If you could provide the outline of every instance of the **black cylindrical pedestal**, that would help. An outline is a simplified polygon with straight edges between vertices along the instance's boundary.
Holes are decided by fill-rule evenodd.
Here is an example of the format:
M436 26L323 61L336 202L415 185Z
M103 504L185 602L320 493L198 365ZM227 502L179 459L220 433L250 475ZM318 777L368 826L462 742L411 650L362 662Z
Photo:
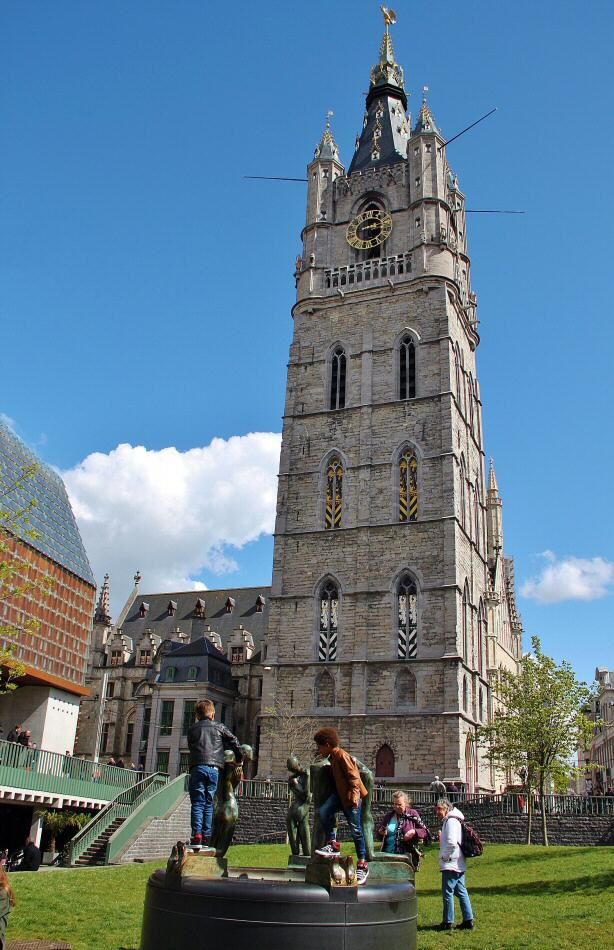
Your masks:
M180 886L167 888L165 871L157 871L150 878L147 885L142 933L141 950L171 950L186 946L193 950L214 946L227 950L371 950L416 950L417 901L414 886L406 881L395 883L375 883L356 888L333 888L330 893L323 887L311 884L227 878L213 879L184 878Z

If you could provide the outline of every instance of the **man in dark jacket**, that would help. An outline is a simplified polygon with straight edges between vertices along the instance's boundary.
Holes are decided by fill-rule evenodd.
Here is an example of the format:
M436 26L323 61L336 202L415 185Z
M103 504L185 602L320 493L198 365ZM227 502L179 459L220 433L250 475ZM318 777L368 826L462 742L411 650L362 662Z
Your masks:
M32 839L28 838L25 845L23 858L17 870L22 871L36 871L39 869L41 862L41 854L40 850Z
M232 750L238 763L242 762L242 753L238 739L223 724L215 722L215 705L209 700L202 700L197 703L195 711L197 721L189 729L188 738L190 774L189 787L191 806L192 845L197 848L209 844L212 829L213 811L213 802L218 783L219 771L224 765L224 751L228 749Z
M8 734L7 741L12 742L18 742L19 737L21 733L22 728L20 724L17 724Z

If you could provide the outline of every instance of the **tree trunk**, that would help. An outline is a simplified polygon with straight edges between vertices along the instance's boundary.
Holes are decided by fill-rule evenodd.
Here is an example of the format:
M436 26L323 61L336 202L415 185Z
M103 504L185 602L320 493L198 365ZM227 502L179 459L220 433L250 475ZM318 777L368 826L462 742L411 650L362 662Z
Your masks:
M544 778L541 774L539 784L539 791L541 803L542 828L543 838L543 845L548 848L547 826L547 822L544 793Z

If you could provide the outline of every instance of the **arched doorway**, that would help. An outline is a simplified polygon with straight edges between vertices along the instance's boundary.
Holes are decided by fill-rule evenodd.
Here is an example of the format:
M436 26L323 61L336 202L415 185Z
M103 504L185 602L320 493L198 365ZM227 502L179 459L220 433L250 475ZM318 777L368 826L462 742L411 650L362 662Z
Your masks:
M376 777L394 777L395 771L395 759L393 750L385 743L378 751L376 755L376 764L375 773Z

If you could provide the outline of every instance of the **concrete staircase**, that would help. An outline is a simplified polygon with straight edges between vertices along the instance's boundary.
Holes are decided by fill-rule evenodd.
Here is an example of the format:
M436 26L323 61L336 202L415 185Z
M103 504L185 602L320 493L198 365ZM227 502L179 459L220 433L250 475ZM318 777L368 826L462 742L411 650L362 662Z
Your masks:
M105 864L105 857L107 844L110 837L121 825L125 819L118 818L103 832L98 836L81 856L77 860L75 866L81 867L86 866L99 866Z
M124 852L116 859L118 863L130 863L136 860L143 861L162 859L166 860L170 855L173 845L179 840L188 841L190 837L190 796L186 793L173 809L161 818L152 818L140 831L137 837L130 842Z

